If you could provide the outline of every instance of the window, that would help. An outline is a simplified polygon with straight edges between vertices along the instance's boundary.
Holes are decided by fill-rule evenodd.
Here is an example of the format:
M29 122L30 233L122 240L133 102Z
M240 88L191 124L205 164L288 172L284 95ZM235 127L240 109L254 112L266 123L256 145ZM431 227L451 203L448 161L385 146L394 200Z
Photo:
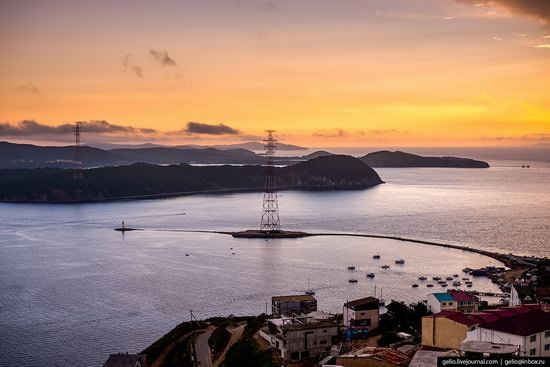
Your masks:
M532 348L534 349L531 349L529 353L531 357L532 356L536 354L536 348Z
M325 340L321 340L323 341L320 341L321 346L322 345L327 344L327 341Z
M327 333L327 332L326 328L324 331L323 329L323 333Z
M362 326L371 326L371 319L366 319L364 320L360 320L360 321L359 325Z
M365 312L361 312L360 315L361 316L365 316Z
M550 344L546 344L544 347L545 352L546 351L549 351L550 349Z
M550 338L550 331L546 331L545 334L545 338Z
M530 341L531 343L536 342L537 338L537 335L533 335L531 336L530 337Z

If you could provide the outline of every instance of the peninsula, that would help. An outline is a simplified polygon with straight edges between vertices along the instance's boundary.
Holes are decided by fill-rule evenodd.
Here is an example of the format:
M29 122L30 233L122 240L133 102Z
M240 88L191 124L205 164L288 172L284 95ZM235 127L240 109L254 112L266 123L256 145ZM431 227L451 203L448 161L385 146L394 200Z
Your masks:
M27 169L8 169L0 170L0 201L57 203L62 202L89 202L110 200L164 197L206 192L255 191L264 189L265 168L259 165L235 166L193 166L186 164L164 166L139 163L127 166L105 167L84 170L82 179L73 179L72 170L55 168ZM363 189L383 183L376 171L360 160L350 156L335 155L316 158L287 167L276 168L277 184L280 189L326 190L340 190Z
M370 153L360 158L365 163L372 167L381 168L431 167L442 168L490 168L489 164L483 161L471 159L454 157L426 157L399 151L389 151L385 150Z

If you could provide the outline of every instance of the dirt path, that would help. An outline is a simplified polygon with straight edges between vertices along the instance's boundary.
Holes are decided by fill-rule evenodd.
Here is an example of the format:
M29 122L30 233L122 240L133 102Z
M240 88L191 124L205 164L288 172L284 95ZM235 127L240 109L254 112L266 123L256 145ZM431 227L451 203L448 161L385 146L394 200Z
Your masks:
M225 348L213 364L213 367L219 367L219 366L224 360L228 350L240 339L244 331L246 324L247 323L243 323L234 328L229 328L227 329L231 334L230 340Z

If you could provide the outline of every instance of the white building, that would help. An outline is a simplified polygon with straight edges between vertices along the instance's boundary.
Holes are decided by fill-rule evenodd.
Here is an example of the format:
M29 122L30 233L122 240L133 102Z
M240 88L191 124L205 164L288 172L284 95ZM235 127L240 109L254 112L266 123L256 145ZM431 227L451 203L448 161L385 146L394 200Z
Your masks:
M280 350L282 358L286 361L291 360L298 360L306 358L317 357L324 353L329 354L332 344L333 338L337 335L338 331L337 324L332 321L320 321L310 317L297 317L289 318L268 319L268 325L260 330L260 335L269 342L272 347Z
M343 316L344 326L347 328L360 328L368 330L369 332L377 328L379 324L379 300L374 297L366 297L358 300L350 301L344 304L343 311Z
M429 311L435 314L444 311L458 311L464 313L470 313L477 312L479 308L479 299L470 293L456 290L449 290L448 292L442 293L433 293L428 295L427 300L427 307Z
M526 304L532 304L537 303L536 294L533 286L517 284L514 284L511 288L510 295L509 306L516 306Z
M519 347L519 356L550 357L550 313L547 309L539 308L493 321L485 323L468 332L465 341L479 341L497 343L511 344Z
M432 293L427 296L427 308L429 312L436 314L442 311L457 311L457 304L450 293Z

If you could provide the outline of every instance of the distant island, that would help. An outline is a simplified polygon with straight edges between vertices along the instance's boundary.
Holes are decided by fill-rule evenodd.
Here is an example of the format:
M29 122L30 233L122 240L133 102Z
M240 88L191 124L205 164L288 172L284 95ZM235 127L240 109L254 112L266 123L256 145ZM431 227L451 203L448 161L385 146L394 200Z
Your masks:
M193 146L195 145L169 147L150 144L120 147L108 150L85 146L81 148L82 163L84 167L120 166L141 163L168 165L185 163L193 165L211 165L215 164L246 165L260 165L265 163L265 157L251 150L245 149L241 146L260 147L251 143L210 147ZM39 146L28 144L19 144L7 142L0 142L0 168L74 168L74 146ZM451 157L425 157L403 152L377 151L359 158L368 165L376 168L391 167L437 167L460 168L486 168L490 166L485 162L470 159ZM330 152L321 150L300 156L275 157L275 165L292 165L315 158L334 155ZM287 145L288 148L301 148Z
M234 166L193 166L186 164L164 166L138 163L134 165L86 169L82 179L73 180L72 170L55 168L19 169L0 169L0 200L19 202L85 202L124 199L134 199L175 196L194 193L262 190L264 185L265 168L258 165ZM323 190L340 190L363 189L383 183L376 171L360 160L351 156L331 155L276 169L278 187L282 189Z
M490 168L489 164L483 161L476 160L472 159L452 157L426 157L399 151L380 151L371 153L359 158L364 162L371 167L382 168L428 167L455 168Z

